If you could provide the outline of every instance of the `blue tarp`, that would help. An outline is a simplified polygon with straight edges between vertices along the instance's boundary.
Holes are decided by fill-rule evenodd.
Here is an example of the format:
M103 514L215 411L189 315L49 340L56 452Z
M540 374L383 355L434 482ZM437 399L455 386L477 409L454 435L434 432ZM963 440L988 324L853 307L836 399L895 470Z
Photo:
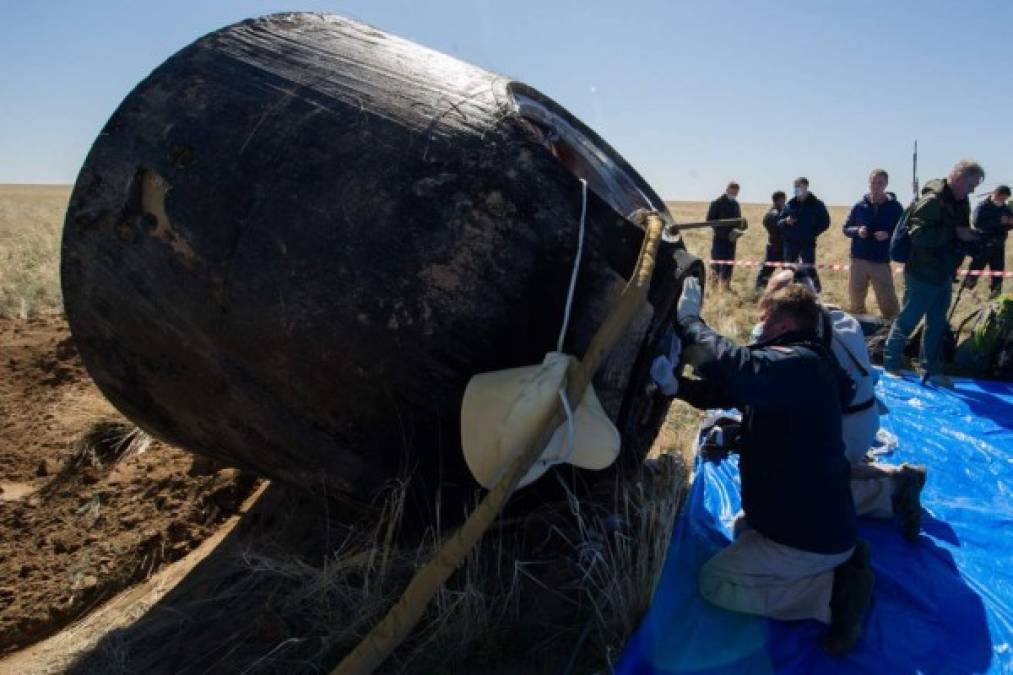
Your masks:
M881 461L923 463L930 470L923 494L923 533L915 544L902 539L897 522L859 518L859 536L870 542L876 582L873 601L859 646L845 657L829 657L818 647L825 627L814 621L782 622L725 611L700 598L695 584L701 564L730 541L732 520L739 508L739 478L735 456L719 463L698 461L693 487L675 529L660 582L647 616L625 649L616 672L626 675L689 673L1013 673L1013 384L958 379L954 392L920 385L910 374L903 379L883 378L877 392L890 409L881 426L898 437L898 447Z

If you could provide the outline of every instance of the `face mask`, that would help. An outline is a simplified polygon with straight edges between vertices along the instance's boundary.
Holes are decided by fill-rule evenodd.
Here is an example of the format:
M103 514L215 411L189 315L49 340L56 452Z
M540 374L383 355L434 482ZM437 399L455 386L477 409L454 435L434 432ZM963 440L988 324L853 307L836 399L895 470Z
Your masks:
M733 202L736 201L736 195L726 194L726 197Z
M794 196L797 197L801 197L806 192L804 188L795 186L797 187L794 187Z

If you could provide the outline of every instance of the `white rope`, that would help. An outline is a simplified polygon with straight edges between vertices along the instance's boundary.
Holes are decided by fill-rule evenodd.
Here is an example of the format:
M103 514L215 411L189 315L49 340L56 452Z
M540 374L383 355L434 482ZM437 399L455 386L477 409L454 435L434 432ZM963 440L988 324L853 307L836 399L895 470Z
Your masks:
M584 178L579 178L582 185L582 206L578 239L578 247L570 282L564 313L562 326L557 343L557 351L562 353L564 340L567 330L575 288L582 255L582 251L584 240L587 199L587 182Z
M557 352L562 352L564 340L567 332L570 315L582 254L585 230L587 203L587 180L579 178L582 188L582 203L578 239L578 245L566 301L562 325L557 344ZM566 395L566 382L565 379L558 393L566 415L567 435L565 451L561 452L559 459L565 462L569 462L575 453L573 412Z

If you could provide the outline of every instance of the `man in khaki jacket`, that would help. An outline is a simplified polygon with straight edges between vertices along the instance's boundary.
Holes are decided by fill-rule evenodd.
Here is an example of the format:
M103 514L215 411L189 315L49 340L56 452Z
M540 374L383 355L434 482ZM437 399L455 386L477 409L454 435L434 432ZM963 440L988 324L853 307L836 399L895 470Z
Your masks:
M921 350L927 380L934 385L951 388L953 383L942 370L942 346L947 323L947 313L951 299L951 284L958 266L965 253L965 245L979 241L981 235L971 229L969 196L984 179L986 173L979 163L964 159L954 166L946 179L930 180L925 186L922 197L914 207L909 217L911 252L904 271L905 286L901 310L891 327L884 354L884 367L888 375L898 375L902 364L902 354L909 336L924 316L925 320Z

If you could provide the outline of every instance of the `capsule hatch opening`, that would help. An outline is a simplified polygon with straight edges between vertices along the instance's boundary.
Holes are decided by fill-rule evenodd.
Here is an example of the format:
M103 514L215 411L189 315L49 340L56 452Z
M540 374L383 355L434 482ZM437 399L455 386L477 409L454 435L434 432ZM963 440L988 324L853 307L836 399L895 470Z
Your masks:
M657 210L668 226L674 222L665 205L636 173L608 146L552 102L525 86L514 83L508 87L520 117L541 137L542 142L575 177L587 179L588 187L620 215L630 220L638 210Z

